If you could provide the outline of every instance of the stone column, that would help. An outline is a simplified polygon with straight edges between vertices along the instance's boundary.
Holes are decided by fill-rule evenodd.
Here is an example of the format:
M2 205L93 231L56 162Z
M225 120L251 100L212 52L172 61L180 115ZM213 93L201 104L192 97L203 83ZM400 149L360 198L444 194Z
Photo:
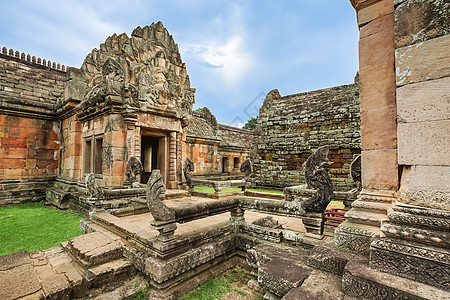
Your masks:
M176 176L177 152L177 132L170 132L169 139L169 167L168 186L172 189L177 188Z
M351 210L346 214L347 220L339 226L335 233L335 244L338 248L368 254L372 240L381 234L380 226L383 221L387 220L387 210L391 208L395 193L398 189L397 137L396 104L395 66L394 57L394 7L393 0L351 0L352 4L356 10L360 33L359 48L360 98L361 112L362 174L362 190L357 200L353 202Z
M370 266L381 271L404 277L449 291L450 257L450 173L450 75L450 22L449 17L450 3L445 1L395 0L395 52L398 123L397 127L398 145L398 159L401 172L399 199L388 214L389 221L383 223L381 229L385 236L375 239L371 245Z

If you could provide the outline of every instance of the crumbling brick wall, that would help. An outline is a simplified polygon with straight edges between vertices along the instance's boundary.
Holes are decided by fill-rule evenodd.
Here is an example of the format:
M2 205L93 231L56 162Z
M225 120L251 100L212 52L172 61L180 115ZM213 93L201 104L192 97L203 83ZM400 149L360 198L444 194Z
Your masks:
M10 56L5 53L0 55L0 206L12 203L19 203L27 201L39 201L45 198L45 191L47 184L55 178L58 173L59 151L59 122L57 121L55 108L57 103L63 95L65 72L41 65L31 60L27 61L24 55Z
M346 190L355 186L349 176L349 166L352 161L360 152L360 130L359 87L356 83L326 89L281 97L276 96L266 101L260 111L255 134L254 151L254 174L253 184L257 186L282 187L304 184L304 172L301 166L311 154L320 147L326 145L330 145L329 160L333 162L330 172L336 190Z

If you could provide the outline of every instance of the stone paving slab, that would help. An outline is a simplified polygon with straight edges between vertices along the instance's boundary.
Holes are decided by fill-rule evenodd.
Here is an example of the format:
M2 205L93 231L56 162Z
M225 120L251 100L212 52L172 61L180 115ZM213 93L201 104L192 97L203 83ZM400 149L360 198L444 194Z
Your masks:
M31 261L30 255L28 251L20 251L22 252L18 252L2 256L0 256L0 271L4 271L24 264L28 264L32 262Z
M29 295L38 292L41 288L39 280L34 270L30 260L29 262L9 269L5 271L0 271L0 299L4 300L15 299Z

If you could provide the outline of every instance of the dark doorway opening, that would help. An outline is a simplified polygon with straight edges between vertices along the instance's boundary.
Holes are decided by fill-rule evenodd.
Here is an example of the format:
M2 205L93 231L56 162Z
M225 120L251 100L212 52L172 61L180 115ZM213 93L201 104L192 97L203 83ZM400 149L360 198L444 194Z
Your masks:
M228 166L228 158L226 157L222 157L222 173L226 173L228 169L227 164Z
M143 172L141 178L141 183L147 183L153 169L158 169L158 154L159 138L155 137L146 136L142 136L141 141L141 160L143 167Z

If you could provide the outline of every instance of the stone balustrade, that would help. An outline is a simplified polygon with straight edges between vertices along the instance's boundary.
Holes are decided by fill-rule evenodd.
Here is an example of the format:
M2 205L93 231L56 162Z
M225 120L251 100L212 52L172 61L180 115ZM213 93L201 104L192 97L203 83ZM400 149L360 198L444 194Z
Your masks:
M36 56L32 56L29 54L25 54L24 52L14 51L14 49L9 49L5 47L2 47L1 54L16 58L16 59L36 65L41 65L41 66L60 71L65 72L66 72L67 69L65 65L61 65L60 63L53 62L49 60L43 59L39 58L41 57L36 58Z

